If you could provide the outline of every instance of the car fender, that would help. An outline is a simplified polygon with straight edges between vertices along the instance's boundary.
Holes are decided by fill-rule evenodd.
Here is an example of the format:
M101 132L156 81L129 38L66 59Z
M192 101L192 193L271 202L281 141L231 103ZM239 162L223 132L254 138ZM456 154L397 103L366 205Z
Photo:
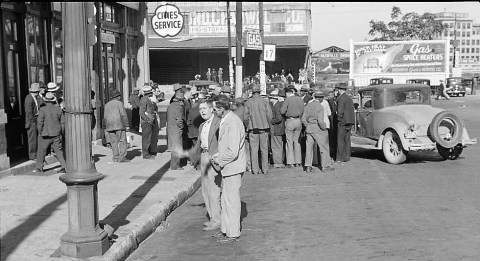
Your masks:
M383 140L385 135L387 131L391 131L392 130L396 132L401 140L402 146L405 151L409 151L410 150L409 143L404 136L405 131L408 127L401 123L395 123L390 126L389 127L384 129L381 134L376 145L377 149L382 149Z

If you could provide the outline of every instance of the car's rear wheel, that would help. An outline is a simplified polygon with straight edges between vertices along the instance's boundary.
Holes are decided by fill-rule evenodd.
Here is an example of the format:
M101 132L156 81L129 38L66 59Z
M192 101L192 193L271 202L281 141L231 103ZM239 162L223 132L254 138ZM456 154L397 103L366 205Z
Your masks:
M458 116L451 112L444 111L439 113L433 118L429 128L430 133L432 138L436 143L445 148L452 148L461 142L461 138L463 134L463 125L461 120Z
M458 143L455 147L449 148L442 147L441 145L437 144L436 146L439 153L445 160L454 160L458 158L462 152L463 150L463 146L459 144Z
M387 131L384 137L382 147L383 154L387 162L393 164L400 164L406 161L406 152L403 148L400 138L396 132L394 131Z

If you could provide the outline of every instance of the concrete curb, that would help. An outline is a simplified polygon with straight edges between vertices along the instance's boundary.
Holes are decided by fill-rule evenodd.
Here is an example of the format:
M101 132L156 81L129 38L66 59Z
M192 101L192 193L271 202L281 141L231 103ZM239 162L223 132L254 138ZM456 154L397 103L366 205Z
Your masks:
M0 178L3 178L12 175L16 175L27 172L32 171L35 167L36 162L32 160L27 161L0 172ZM49 165L53 163L58 162L57 158L53 155L50 155L45 157L45 162Z
M133 228L129 231L127 236L119 237L116 242L112 245L102 257L90 259L92 261L118 261L125 260L134 250L138 248L139 244L145 240L149 236L156 231L156 230L172 211L179 207L199 189L201 185L200 175L196 176L192 182L181 189L177 193L170 201L153 205L144 213L132 223Z

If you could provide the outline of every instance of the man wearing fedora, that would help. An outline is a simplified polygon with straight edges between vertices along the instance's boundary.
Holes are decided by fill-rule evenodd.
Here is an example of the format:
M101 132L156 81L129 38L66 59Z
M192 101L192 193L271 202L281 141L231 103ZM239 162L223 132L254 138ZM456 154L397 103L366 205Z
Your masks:
M200 104L206 96L203 92L199 94L196 87L193 87L191 91L193 103L191 108L188 114L187 118L188 136L189 141L190 139L190 144L191 144L195 145L197 141L200 124L204 122L204 120L201 116L199 109ZM198 97L203 97L201 98Z
M273 105L272 116L272 121L271 146L273 162L273 168L280 168L284 167L284 163L285 153L284 149L285 139L285 119L281 112L281 108L284 102L286 94L284 89L280 89L277 94L274 95L278 101Z
M32 83L29 90L29 94L25 99L24 108L25 106L25 129L27 130L28 142L28 152L30 160L35 160L37 157L38 134L37 129L37 118L39 114L40 107L44 106L45 104L44 100L39 96L40 89L40 85L37 83Z
M337 148L336 159L337 163L347 162L350 160L351 150L351 129L354 124L354 107L353 102L350 96L346 93L347 85L343 83L335 86L338 94L337 103L337 136Z
M171 156L170 167L171 170L184 170L180 165L180 159L179 155L183 150L183 145L182 138L184 126L185 119L184 118L184 92L180 84L176 83L173 86L175 94L170 103L167 109L167 132L168 148L171 152Z
M308 174L313 171L312 166L313 154L316 150L314 148L314 141L318 144L321 156L321 168L322 172L335 170L331 167L333 163L329 154L328 132L326 120L329 118L325 118L324 106L321 103L324 97L324 93L321 90L314 93L315 98L310 101L305 108L304 112L301 119L306 128L306 143L305 170Z
M129 97L129 102L132 107L131 106L132 118L132 129L136 131L139 131L140 117L139 113L140 101L139 89L141 89L137 87L132 90L132 92Z
M268 147L268 141L270 129L270 123L272 119L272 111L269 102L260 96L261 89L259 84L255 84L252 89L252 97L245 102L244 121L247 126L247 130L250 144L251 168L253 175L260 174L260 170L258 158L259 148L261 152L261 167L263 174L267 174L269 166Z
M52 92L47 92L44 98L47 105L39 109L37 132L39 133L38 139L39 139L35 169L32 172L43 172L43 165L47 151L47 148L51 145L61 166L57 173L65 173L66 169L66 163L63 155L62 136L64 132L64 115L60 107L55 105L56 101L55 97Z
M286 149L287 167L290 168L297 167L301 167L302 159L302 155L299 140L302 128L302 124L300 120L304 110L305 105L301 97L295 95L296 92L293 86L286 89L286 93L287 97L284 102L281 108L281 113L285 115L286 119L285 125L286 141Z
M153 97L153 90L151 86L145 85L142 89L143 95L140 101L140 105L139 110L141 125L142 133L142 155L144 159L154 159L156 155L157 151L158 136L159 128L157 117L157 107L155 97Z
M129 123L127 114L122 102L120 101L121 95L118 90L112 90L110 93L111 100L105 105L104 116L105 135L108 135L111 144L113 155L113 162L129 162L130 160L126 159L127 151L127 146L126 133L129 129Z

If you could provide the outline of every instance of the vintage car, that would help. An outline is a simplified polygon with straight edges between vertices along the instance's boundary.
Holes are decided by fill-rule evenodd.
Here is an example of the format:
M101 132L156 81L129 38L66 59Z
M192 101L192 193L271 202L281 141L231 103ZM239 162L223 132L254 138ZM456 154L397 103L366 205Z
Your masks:
M405 82L408 84L415 84L415 83L419 84L423 84L427 85L431 87L432 95L434 95L436 93L437 89L435 86L431 86L430 83L432 82L428 79L409 79Z
M365 87L359 90L359 96L358 107L355 112L355 126L352 131L352 147L359 147L382 150L386 161L392 164L402 164L406 159L409 151L437 150L444 159L457 159L464 148L468 145L476 144L477 140L470 138L462 120L455 114L440 108L432 107L431 102L430 87L422 84L385 84Z
M282 89L286 89L284 88L288 85L284 83L286 82L280 81L273 81L271 82L267 82L266 85L266 90L267 94L269 94L275 89L281 90Z
M452 77L446 79L446 87L449 88L446 92L448 95L453 96L461 96L459 95L465 96L466 92L466 87L464 81L462 77Z
M197 89L197 91L205 90L207 91L209 90L209 86L212 85L220 86L220 84L216 82L212 81L204 80L190 80L189 83L189 85L193 87L194 85Z
M393 84L393 78L372 78L374 79L370 79L370 85L388 84Z

